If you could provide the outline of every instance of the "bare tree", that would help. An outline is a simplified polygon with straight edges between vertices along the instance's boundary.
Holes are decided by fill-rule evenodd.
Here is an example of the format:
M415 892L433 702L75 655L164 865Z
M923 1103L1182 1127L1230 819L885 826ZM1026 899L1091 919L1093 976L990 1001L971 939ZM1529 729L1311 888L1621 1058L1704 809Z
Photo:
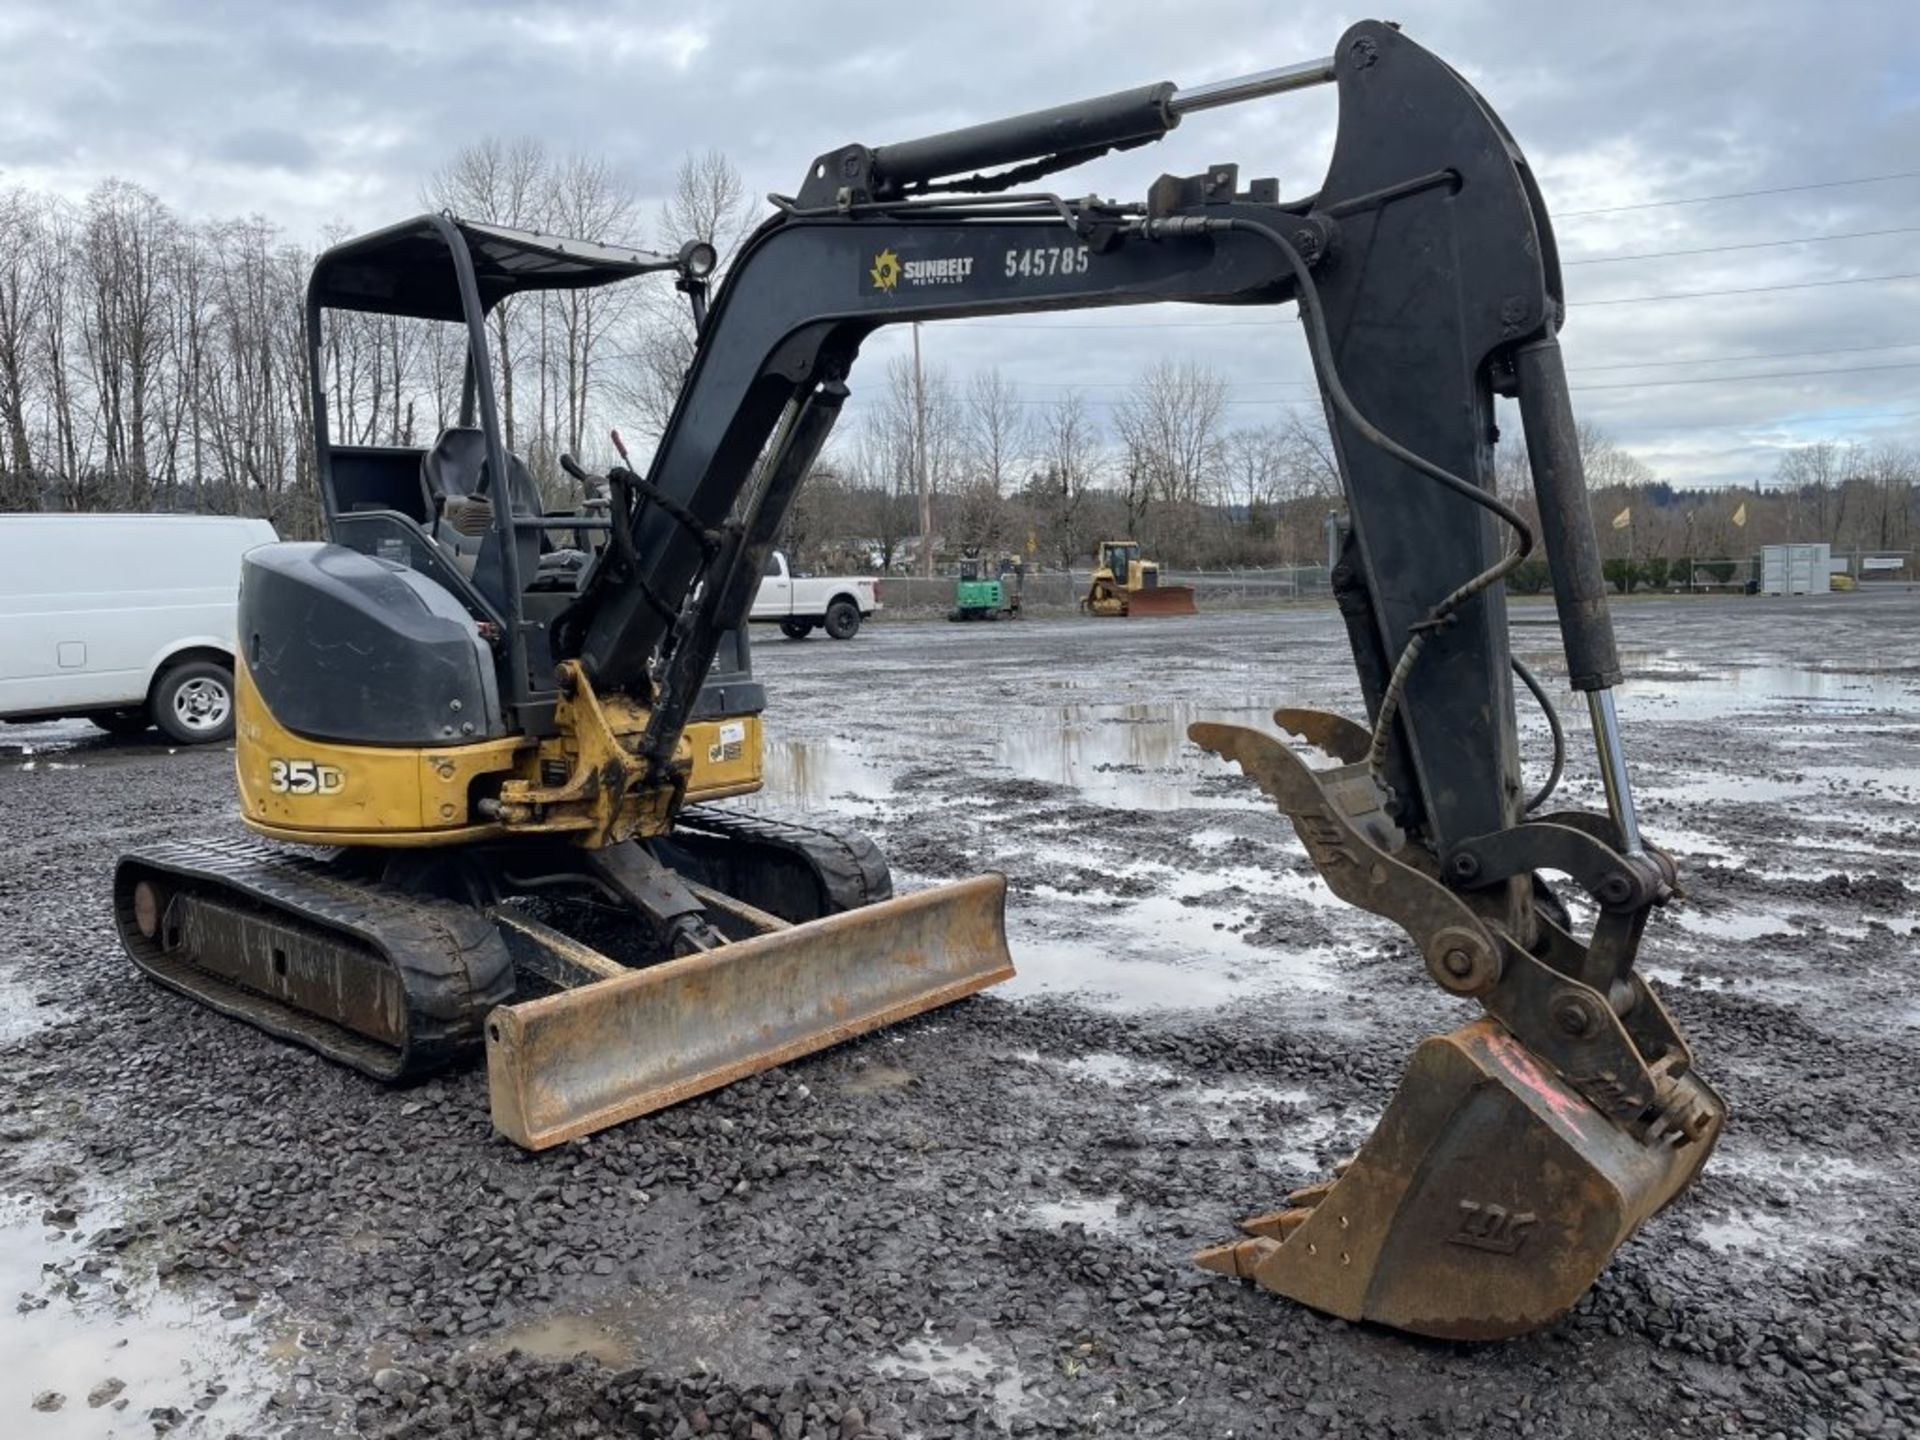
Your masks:
M490 136L460 150L446 166L432 174L422 191L427 204L477 221L527 229L541 229L547 220L549 162L543 143L527 136L509 142ZM519 306L510 300L495 304L490 319L494 331L502 431L508 449L516 448L516 362L524 341L516 321Z
M562 341L558 392L564 397L565 409L560 435L563 446L577 455L584 449L587 416L603 386L601 365L614 330L633 310L631 285L552 292ZM632 185L601 157L572 156L554 173L551 210L556 228L569 235L609 242L624 238L636 225L637 202Z
M168 308L165 289L171 249L178 241L175 219L153 194L126 182L109 179L88 197L84 235L87 310L82 339L105 445L105 472L121 503L143 509L151 498L149 447L161 362L166 349Z
M624 357L621 399L638 412L639 428L656 442L665 430L695 355L696 337L690 309L684 297L668 286L646 288L636 309L636 324ZM754 209L743 179L725 155L715 150L685 156L677 169L673 187L660 210L655 229L657 246L673 251L688 240L702 240L714 246L719 256L716 281L730 268L738 248L754 227Z
M1080 393L1071 389L1054 402L1042 419L1039 446L1040 467L1028 487L1028 494L1051 555L1057 556L1061 569L1069 569L1087 552L1092 538L1082 532L1089 493L1096 485L1102 469L1101 435Z
M1284 438L1273 426L1241 428L1225 436L1221 459L1222 500L1249 530L1260 531L1272 524L1272 508L1282 485Z
M39 489L28 419L36 385L35 347L44 307L44 265L40 256L44 242L38 204L25 191L16 190L0 197L0 509L38 509Z
M1031 445L1032 433L1029 419L1013 385L995 368L974 373L967 385L960 418L960 483L954 505L957 536L964 548L977 552L1002 548L1007 520L1004 498L1018 475Z
M1114 423L1129 453L1130 468L1137 466L1150 498L1169 505L1194 505L1204 500L1219 466L1227 385L1217 371L1197 361L1162 358L1144 371L1118 408Z

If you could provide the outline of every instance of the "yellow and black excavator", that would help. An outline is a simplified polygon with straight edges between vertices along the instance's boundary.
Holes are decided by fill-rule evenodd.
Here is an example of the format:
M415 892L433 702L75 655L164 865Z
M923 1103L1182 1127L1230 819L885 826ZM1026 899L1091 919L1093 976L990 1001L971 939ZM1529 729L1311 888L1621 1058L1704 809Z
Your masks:
M1379 1125L1337 1179L1297 1194L1200 1262L1335 1314L1448 1338L1497 1338L1541 1326L1576 1303L1627 1237L1700 1173L1725 1114L1635 957L1647 916L1677 893L1674 863L1640 833L1611 689L1621 680L1558 338L1565 303L1551 224L1524 156L1490 107L1457 73L1389 25L1362 22L1326 58L1198 88L1162 83L903 143L825 152L746 244L708 304L711 249L656 256L430 215L336 247L318 261L308 296L316 450L330 543L271 545L246 557L241 594L237 766L245 821L268 839L331 847L318 855L238 843L169 846L124 857L115 884L119 930L136 963L160 981L375 1075L411 1075L485 1044L498 1127L535 1147L612 1123L986 986L1009 973L997 875L889 899L883 863L857 838L762 823L709 802L753 786L758 704L739 637L765 557L842 404L862 342L882 325L1160 302L1232 306L1243 315L1298 305L1352 519L1333 579L1368 718L1281 708L1275 722L1337 763L1313 767L1274 730L1201 722L1192 738L1240 764L1276 802L1334 893L1403 927L1435 984L1483 1013L1421 1045ZM604 504L553 516L501 438L483 328L489 307L527 290L605 283L669 271L694 306L699 343L672 417L646 472L611 467ZM1156 181L1138 203L1030 188L1046 173L1156 139L1196 111L1329 82L1338 86L1340 121L1326 178L1299 199L1228 164ZM397 314L464 326L469 350L462 424L425 450L341 446L330 441L320 339L326 310ZM1515 680L1553 717L1548 690L1511 655L1502 580L1541 546L1551 570L1571 686L1587 696L1606 812L1548 809L1565 757L1556 716L1552 773L1531 794L1521 778ZM1495 397L1515 399L1534 481L1537 523L1501 499L1494 482ZM1580 890L1596 920L1580 935L1556 886Z
M1160 563L1142 558L1142 545L1135 540L1100 542L1088 592L1081 600L1082 613L1109 618L1187 615L1198 613L1192 587L1162 584Z

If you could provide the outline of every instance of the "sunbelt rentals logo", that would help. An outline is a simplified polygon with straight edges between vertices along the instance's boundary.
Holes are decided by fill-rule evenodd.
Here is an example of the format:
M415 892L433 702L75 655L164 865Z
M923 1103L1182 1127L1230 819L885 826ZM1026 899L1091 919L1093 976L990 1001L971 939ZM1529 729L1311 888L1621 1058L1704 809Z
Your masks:
M891 248L885 248L875 256L868 274L875 289L885 293L892 293L903 284L910 287L958 285L970 278L974 258L970 256L902 260Z

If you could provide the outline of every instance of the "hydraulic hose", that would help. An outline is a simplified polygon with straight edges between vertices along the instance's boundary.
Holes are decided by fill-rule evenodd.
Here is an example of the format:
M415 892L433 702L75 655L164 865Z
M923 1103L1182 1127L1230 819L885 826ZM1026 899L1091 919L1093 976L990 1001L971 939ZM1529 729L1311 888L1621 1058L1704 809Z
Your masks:
M1291 271L1315 369L1333 405L1364 442L1498 517L1516 533L1517 544L1497 561L1446 595L1415 623L1383 691L1371 736L1367 763L1376 780L1381 779L1393 724L1411 675L1430 634L1445 625L1463 604L1506 577L1532 553L1536 543L1532 528L1520 514L1500 498L1400 444L1361 413L1341 379L1316 280L1300 252L1284 234L1269 225L1246 218L1171 217L1144 221L1143 233L1152 236L1231 231L1254 235L1276 248ZM1555 764L1549 781L1526 808L1533 809L1556 788L1564 760L1561 727L1550 701L1531 675L1515 662L1515 668L1547 713L1555 738Z

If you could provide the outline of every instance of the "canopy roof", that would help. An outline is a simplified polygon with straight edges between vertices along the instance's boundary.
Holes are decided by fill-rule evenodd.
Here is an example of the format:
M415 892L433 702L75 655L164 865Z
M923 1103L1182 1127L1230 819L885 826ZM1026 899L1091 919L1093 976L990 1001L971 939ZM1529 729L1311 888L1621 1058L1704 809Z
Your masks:
M317 261L309 285L310 300L323 307L457 322L463 315L458 278L450 245L463 239L471 255L483 310L524 291L587 288L676 267L677 258L635 248L552 236L430 213L330 247Z

